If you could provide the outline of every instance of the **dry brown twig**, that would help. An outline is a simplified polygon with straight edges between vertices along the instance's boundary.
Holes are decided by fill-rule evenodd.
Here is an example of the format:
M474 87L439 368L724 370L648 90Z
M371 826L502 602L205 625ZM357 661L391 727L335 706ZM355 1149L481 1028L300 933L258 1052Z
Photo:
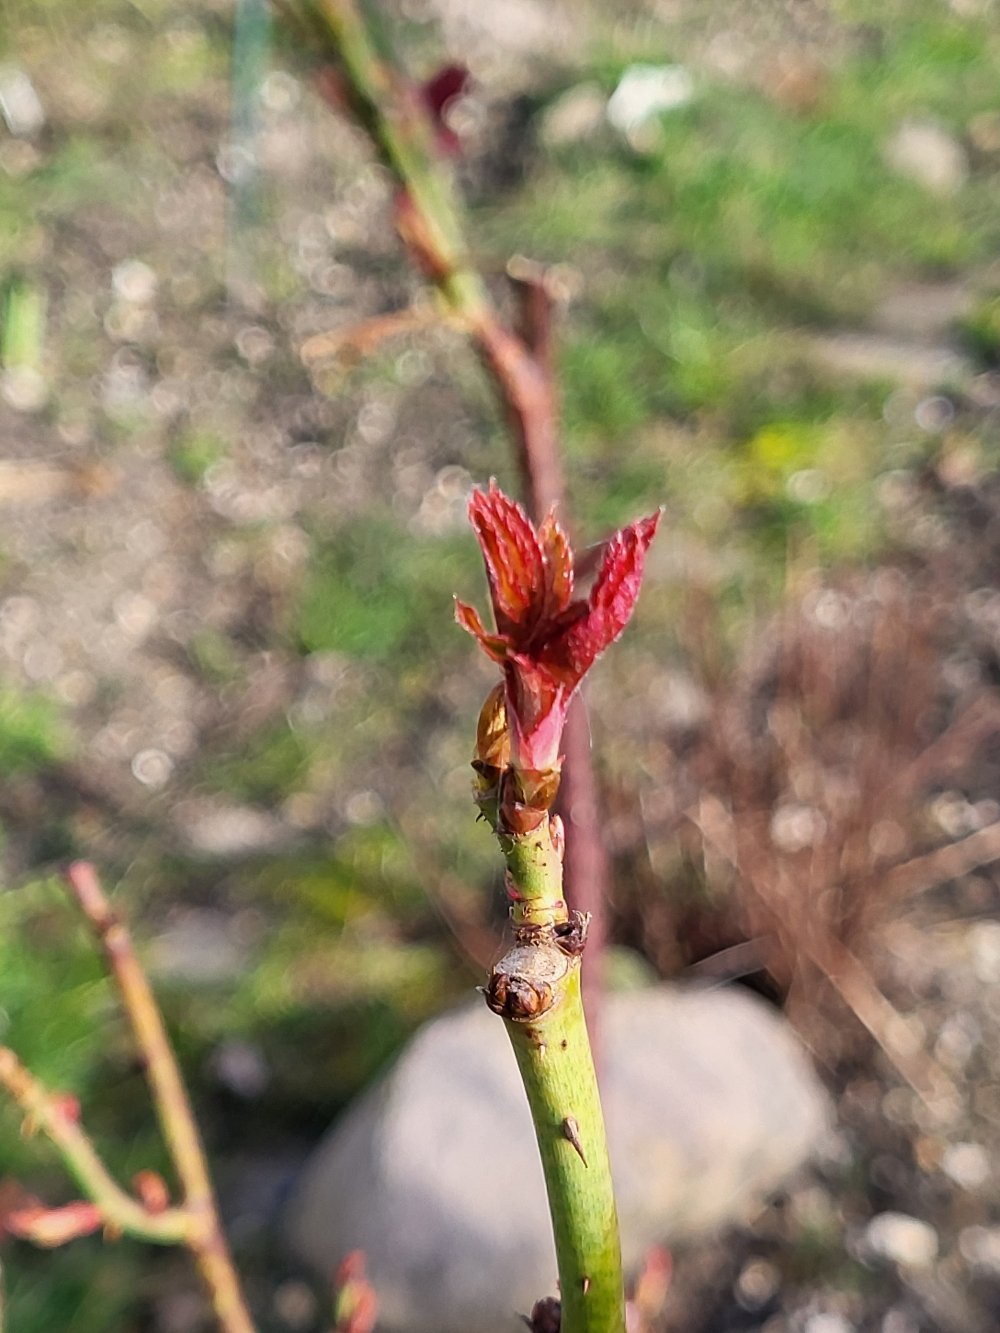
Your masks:
M789 993L790 1012L819 1035L819 1054L827 1053L833 1029L821 1018L821 977L873 1037L894 1067L932 1109L945 1117L959 1104L951 1079L924 1049L915 1029L884 994L868 966L871 946L903 900L1000 858L1000 826L994 825L926 855L904 860L914 835L913 806L923 792L963 771L981 743L1000 730L1000 711L995 695L987 691L963 708L929 745L924 722L938 707L937 645L953 598L910 591L898 578L891 596L856 583L849 594L868 616L833 635L811 622L798 606L787 610L763 657L719 699L714 727L702 751L701 795L685 816L700 834L708 879L732 878L749 938L771 943L751 950L751 971L764 966ZM782 816L806 821L804 832L781 833Z
M957 1104L958 1094L950 1079L935 1061L914 1043L905 1021L879 989L871 975L845 945L814 917L803 918L795 909L802 901L788 882L787 874L774 858L762 857L760 832L745 822L742 831L718 800L703 796L699 809L688 813L702 835L733 867L762 904L779 934L822 973L885 1053L898 1072L931 1108L945 1115ZM767 967L775 966L768 954Z
M7 1047L0 1048L0 1081L24 1113L26 1127L45 1133L87 1198L54 1210L32 1203L11 1208L4 1219L8 1229L41 1245L57 1245L103 1227L106 1236L130 1235L158 1243L185 1245L191 1251L211 1297L213 1309L223 1333L256 1333L224 1235L202 1146L183 1081L167 1037L161 1015L124 923L112 910L102 890L94 866L78 861L67 871L66 880L102 944L139 1049L154 1105L184 1195L181 1205L170 1206L166 1184L153 1172L140 1172L134 1181L139 1197L130 1196L114 1181L79 1121L79 1109L73 1097L47 1091Z

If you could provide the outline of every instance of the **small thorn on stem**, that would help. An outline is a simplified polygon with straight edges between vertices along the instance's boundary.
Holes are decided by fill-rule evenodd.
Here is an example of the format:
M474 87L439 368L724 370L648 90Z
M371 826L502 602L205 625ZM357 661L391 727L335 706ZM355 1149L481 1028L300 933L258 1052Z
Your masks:
M564 1136L571 1144L579 1156L586 1168L588 1164L582 1145L578 1121L572 1116L568 1116L563 1119L562 1129Z
M559 814L550 816L550 835L554 850L560 862L564 861L565 853L565 831L563 821Z
M582 1279L582 1286L583 1294L586 1295L589 1291L591 1283L589 1276L584 1275Z

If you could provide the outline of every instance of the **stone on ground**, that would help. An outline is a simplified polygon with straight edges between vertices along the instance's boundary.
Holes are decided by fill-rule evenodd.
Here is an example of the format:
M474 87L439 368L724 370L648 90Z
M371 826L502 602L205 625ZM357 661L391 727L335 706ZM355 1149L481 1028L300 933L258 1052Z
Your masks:
M515 1333L536 1298L556 1292L556 1269L540 1165L526 1102L503 1024L479 1002L445 1014L418 1033L390 1073L337 1123L310 1161L286 1215L287 1238L294 1253L327 1276L352 1248L364 1248L380 1304L380 1329L402 1333ZM827 1128L826 1099L802 1051L778 1014L745 991L684 992L659 987L608 996L601 1014L602 1083L626 1264L635 1267L650 1246L703 1234L742 1217L807 1158Z

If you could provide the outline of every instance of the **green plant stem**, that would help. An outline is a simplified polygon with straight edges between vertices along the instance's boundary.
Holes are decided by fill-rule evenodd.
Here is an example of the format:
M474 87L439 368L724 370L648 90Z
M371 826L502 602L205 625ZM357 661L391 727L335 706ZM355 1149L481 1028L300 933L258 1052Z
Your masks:
M511 915L515 926L551 926L568 920L568 909L562 895L562 866L560 857L552 839L550 822L547 817L538 829L528 834L512 836L498 830L498 838L507 866L510 882L517 895L513 902Z
M137 1200L126 1194L109 1174L86 1133L66 1107L66 1100L50 1093L21 1063L10 1048L0 1047L0 1081L25 1114L27 1124L44 1132L58 1151L68 1170L89 1200L97 1205L109 1225L121 1232L153 1242L171 1244L186 1242L193 1220L186 1209L171 1208L153 1215Z
M463 235L449 177L436 160L432 127L412 91L404 86L393 67L380 58L354 0L313 0L312 11L334 44L350 86L355 113L379 147L387 163L409 192L424 234L423 244L435 266L437 282L449 303L470 315L489 306L483 281L465 260Z
M489 991L491 1006L502 1012L528 1098L542 1161L556 1245L562 1311L560 1333L624 1333L624 1291L617 1217L603 1117L580 989L581 951L564 947L554 928L570 917L563 900L561 862L547 817L539 829L521 836L498 832L514 894L515 946L494 968ZM512 994L519 998L520 1006L499 1000ZM538 1011L522 1017L525 1008Z
M554 1006L538 1019L527 1023L505 1020L530 1105L544 1171L557 1252L562 1312L561 1333L624 1333L624 1296L618 1226L601 1106L580 991L580 962L573 960ZM579 1152L570 1135L580 1144Z
M527 1092L542 1158L556 1243L562 1299L562 1333L624 1333L624 1298L618 1229L602 1115L580 991L580 958L561 949L554 928L569 919L562 888L562 863L547 817L538 831L521 836L499 835L514 896L515 947L493 970L490 987L509 981L515 994L544 997L530 1019L504 1014ZM469 264L461 220L448 173L435 151L433 126L414 89L378 54L355 0L273 0L293 21L304 18L325 57L333 57L344 78L353 108L401 187L398 220L401 235L420 266L431 276L450 315L469 331L495 380L510 417L536 521L563 498L562 472L557 439L557 398L547 354L548 298L541 299L533 336L519 337L501 324L482 280ZM536 283L528 295L544 297Z

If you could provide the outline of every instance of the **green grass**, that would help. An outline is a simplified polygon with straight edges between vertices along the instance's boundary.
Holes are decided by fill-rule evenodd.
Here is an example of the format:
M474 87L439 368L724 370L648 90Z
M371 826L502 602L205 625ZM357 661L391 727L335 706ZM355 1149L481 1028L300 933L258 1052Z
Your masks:
M9 775L34 771L53 763L66 752L66 736L57 707L43 695L26 693L0 685L0 772Z
M367 520L347 523L335 534L321 539L302 595L297 634L305 652L334 651L361 659L410 665L434 658L454 639L453 596L471 584L478 561L471 536L431 541L414 537L391 520L374 515Z
M192 486L200 485L208 469L227 456L226 443L219 436L207 431L192 431L183 433L172 443L169 456L172 467L179 478Z

